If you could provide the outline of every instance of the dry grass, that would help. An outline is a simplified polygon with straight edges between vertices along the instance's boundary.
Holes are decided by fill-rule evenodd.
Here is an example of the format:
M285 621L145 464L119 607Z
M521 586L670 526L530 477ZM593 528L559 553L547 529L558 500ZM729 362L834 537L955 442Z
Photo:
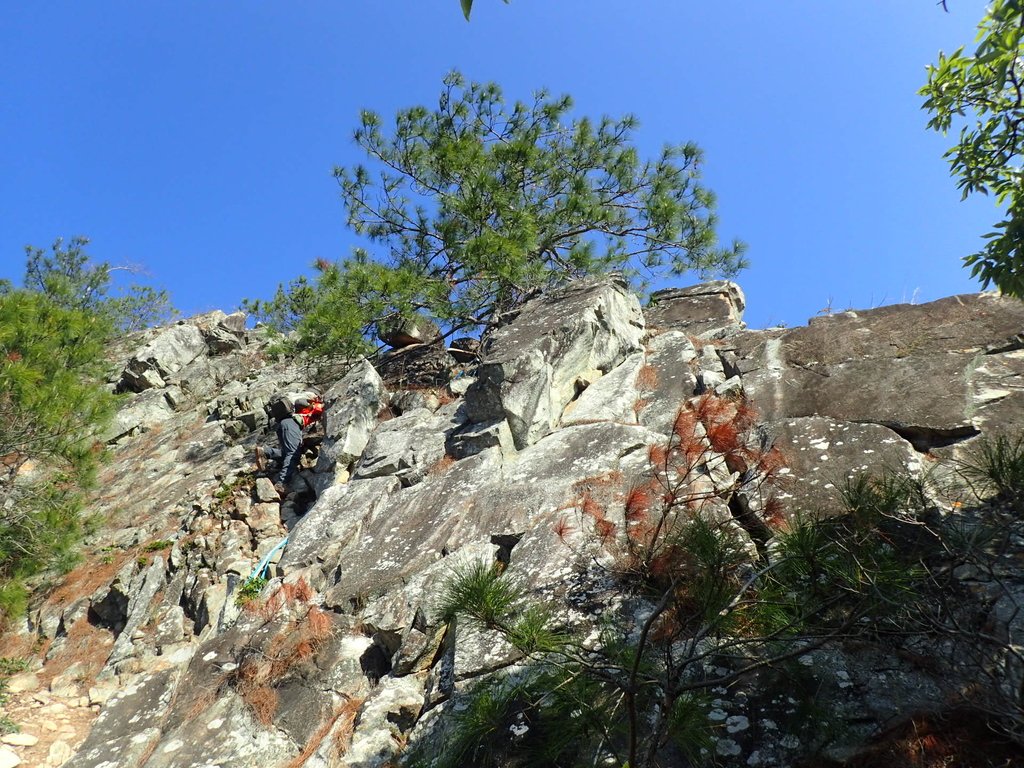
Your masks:
M444 456L427 468L426 472L427 476L437 476L445 474L453 467L457 460L452 456L446 453Z
M50 660L39 674L40 681L47 684L74 665L80 664L86 669L82 673L82 684L90 684L102 668L113 645L113 637L109 631L92 625L84 616L73 624L68 631L67 636L58 653Z
M257 614L268 624L280 622L276 631L262 648L250 648L230 680L259 722L269 726L277 710L276 686L301 664L312 659L333 635L333 624L329 615L317 606L309 604L315 593L303 578L294 582L282 584L262 603L251 601ZM283 620L297 609L299 613L289 620Z
M335 736L333 756L340 759L347 751L350 745L355 726L355 722L363 703L366 699L351 697L340 707L338 718L342 723Z
M1024 765L1024 749L999 734L981 715L967 711L954 711L943 715L920 715L882 735L874 745L843 765L852 768L987 768L1006 768Z
M646 364L638 370L635 383L638 390L645 392L649 392L655 390L659 384L657 372L653 366Z
M186 713L185 718L186 722L193 720L208 709L216 701L220 689L220 685L211 687L201 688L192 698Z
M37 655L45 655L45 649L38 647L35 636L13 632L8 632L0 636L0 657L20 659L27 659Z
M334 734L331 755L332 760L340 760L344 755L349 747L354 728L355 719L364 701L362 698L346 697L345 701L332 712L311 736L301 752L287 764L284 768L301 768L310 757L317 751L325 739L334 730Z
M65 575L58 586L52 590L45 602L46 605L65 606L79 598L93 594L103 584L109 583L129 559L134 559L138 554L137 550L112 552L109 562L104 562L104 557L93 555Z
M245 691L241 696L252 712L254 717L264 726L268 726L272 723L278 707L278 696L276 691L268 685L260 685Z
M380 423L392 420L398 416L397 412L390 406L385 406L380 409L376 415L376 421Z

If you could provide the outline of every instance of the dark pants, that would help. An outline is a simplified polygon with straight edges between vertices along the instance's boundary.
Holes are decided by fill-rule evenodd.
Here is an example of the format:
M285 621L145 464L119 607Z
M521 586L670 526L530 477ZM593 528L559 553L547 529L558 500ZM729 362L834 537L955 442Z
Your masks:
M294 418L288 417L277 423L276 431L280 448L267 448L264 452L267 458L281 461L280 469L275 477L275 482L288 483L297 469L301 455L300 449L302 442L302 429Z

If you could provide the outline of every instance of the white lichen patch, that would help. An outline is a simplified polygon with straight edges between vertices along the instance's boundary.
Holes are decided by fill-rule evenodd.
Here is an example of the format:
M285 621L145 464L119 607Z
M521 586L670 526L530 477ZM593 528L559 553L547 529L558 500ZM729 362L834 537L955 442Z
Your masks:
M731 734L741 732L749 728L749 721L747 717L740 715L735 715L728 718L725 723L727 732Z
M716 745L716 753L721 756L737 756L741 754L742 750L739 744L735 741L731 739L720 739Z

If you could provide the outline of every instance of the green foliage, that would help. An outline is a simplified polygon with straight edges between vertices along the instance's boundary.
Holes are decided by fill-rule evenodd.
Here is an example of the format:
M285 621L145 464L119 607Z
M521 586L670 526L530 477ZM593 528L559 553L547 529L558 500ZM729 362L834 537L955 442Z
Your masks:
M67 570L78 560L75 544L89 520L79 516L84 494L91 486L102 451L101 436L113 412L113 398L104 388L104 345L117 333L132 331L166 318L170 312L166 292L134 285L127 292L111 295L111 264L91 262L85 250L89 240L76 236L66 245L58 238L49 251L27 246L24 288L15 290L9 283L0 285L0 611L7 617L24 610L28 595L24 581L44 569Z
M983 499L991 498L998 503L1005 503L1018 513L1024 513L1024 433L1019 433L1014 437L1003 435L978 438L973 449L959 464L959 472L968 482L978 497Z
M28 668L28 664L25 660L6 657L0 657L0 736L19 731L19 727L7 715L4 710L9 700L8 686L7 681L9 677Z
M605 723L596 718L606 716L609 702L604 697L606 692L590 678L579 674L579 668L537 666L509 675L483 680L472 687L450 711L442 743L419 743L413 747L407 763L418 768L496 768L513 764L527 768L553 768L576 765L580 757L579 748L599 734L618 729L614 723ZM509 754L515 754L514 762L509 761Z
M107 327L101 320L83 311L59 306L43 293L20 290L0 294L0 506L0 601L7 616L23 605L25 593L19 581L45 567L66 567L74 558L73 546L81 529L79 514L82 492L92 482L98 459L97 440L112 412L112 397L101 388L102 353Z
M493 629L503 625L513 606L517 606L524 598L524 593L517 585L502 576L498 568L481 561L468 564L456 570L451 579L447 581L437 608L438 613L448 621L456 615L462 615L484 628Z
M286 334L296 331L301 321L315 308L317 300L317 291L305 277L300 276L289 283L287 287L279 285L274 297L269 300L243 300L241 308L258 321L262 322L279 333Z
M436 608L437 613L448 622L459 615L480 629L500 630L514 648L527 655L552 651L564 646L567 636L554 625L550 611L543 605L530 601L526 592L518 583L503 575L502 570L494 565L475 561L457 568L445 584Z
M235 602L237 606L242 606L258 598L269 580L264 576L256 576L245 581L239 588L235 596Z
M707 716L711 706L707 696L699 692L690 692L677 697L669 716L668 735L675 746L691 764L698 765L702 760L702 754L710 753L714 748L711 724Z
M848 633L858 623L875 628L897 624L916 609L927 575L920 564L929 540L916 538L913 520L923 512L924 504L919 486L904 473L886 473L879 477L859 475L849 480L839 494L847 507L844 515L822 519L806 518L775 538L775 565L758 585L758 597L770 609L757 615L765 630L795 634Z
M174 542L170 540L157 540L147 543L143 548L143 552L153 552L162 551L170 548L173 546Z
M705 693L756 669L777 669L828 640L900 632L923 610L927 577L920 560L928 555L910 533L924 505L920 485L904 475L889 473L876 478L853 478L842 493L848 509L842 517L797 520L787 532L777 532L768 554L753 560L732 527L700 512L700 491L685 494L679 485L644 517L635 488L622 515L635 527L649 522L657 533L632 540L653 550L649 557L632 550L609 570L629 597L619 608L605 610L599 639L584 637L559 621L548 605L539 605L506 574L483 562L458 569L446 585L439 608L443 617L466 619L479 631L494 631L529 663L513 678L483 683L458 704L444 737L445 753L422 763L436 766L515 765L570 766L600 764L658 765L668 748L697 764L713 742ZM817 724L825 714L812 694L801 700ZM831 734L813 725L804 743L820 746ZM590 498L588 515L607 526L610 521ZM657 461L660 476L677 477L670 455L667 465ZM527 727L514 739L508 734L515 722ZM451 737L459 746L453 755L446 753ZM615 552L609 537L602 537L602 547Z
M464 766L495 766L500 758L493 750L498 732L510 724L513 708L518 697L517 687L498 683L481 684L468 699L466 708L458 713L450 739L446 741L444 756L437 768Z
M539 91L531 101L508 104L497 84L467 83L458 72L448 75L436 109L417 106L399 112L390 131L380 116L365 110L354 138L371 163L335 169L350 226L379 249L373 257L362 249L338 264L319 261L315 287L300 278L268 301L246 303L279 331L298 330L298 345L318 355L364 353L376 327L420 311L433 317L447 333L489 327L502 312L515 308L537 291L575 277L618 270L630 278L691 271L731 275L744 266L742 243L720 249L715 236L714 194L700 183L702 154L693 143L666 146L655 159L642 159L632 142L636 118L571 118L572 99Z
M65 248L60 237L52 245L49 253L33 246L26 246L26 269L24 284L25 289L47 296L58 307L82 312L94 318L96 322L109 324L111 332L131 332L166 321L175 314L166 291L140 285L133 285L119 295L110 295L112 271L125 268L114 267L105 262L93 264L85 250L90 241L86 237L75 236Z
M923 106L931 115L928 126L945 134L956 125L959 129L959 140L945 155L964 198L974 193L993 194L997 203L1006 207L1005 218L983 237L988 241L982 250L963 259L973 275L981 279L985 288L991 283L1008 295L1024 297L1024 198L1021 180L1021 159L1024 148L1024 63L1021 58L1024 48L1024 16L1020 0L994 0L979 25L976 48L973 55L965 55L962 47L950 55L940 53L938 63L928 67L928 82L919 92L925 99Z

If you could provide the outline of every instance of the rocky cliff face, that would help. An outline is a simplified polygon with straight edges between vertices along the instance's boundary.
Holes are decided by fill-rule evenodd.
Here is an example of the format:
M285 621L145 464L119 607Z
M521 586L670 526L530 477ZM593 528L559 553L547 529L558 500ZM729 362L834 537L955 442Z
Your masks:
M821 317L798 329L747 330L742 323L743 295L733 283L714 283L661 293L644 311L623 285L613 280L578 283L531 301L490 338L478 365L431 352L428 381L447 385L410 386L416 375L360 360L334 382L294 362L269 357L265 341L238 316L215 313L148 334L126 358L114 386L125 393L93 512L104 523L88 542L87 560L35 607L26 626L6 638L9 653L30 645L44 663L13 681L15 718L43 741L18 748L27 764L62 764L83 768L202 766L385 766L399 761L406 746L443 731L445 715L472 682L514 666L519 660L494 638L459 631L437 614L437 595L461 564L493 561L535 595L568 606L569 623L590 624L622 596L604 588L579 551L589 545L584 523L566 537L564 519L577 510L582 482L612 477L611 497L624 495L649 468L651 449L671 439L680 405L705 393L734 403L746 397L761 414L751 436L782 451L787 465L770 490L755 469L708 459L699 473L719 521L748 543L752 562L769 547L779 516L836 511L837 486L858 473L896 467L923 479L933 510L952 511L961 503L938 491L945 461L959 457L977 438L1024 425L1024 304L986 293ZM921 711L939 711L949 696L950 671L865 644L852 649L836 642L803 658L842 733L827 746L832 759L846 760L878 734ZM745 683L712 692L716 738L705 754L722 765L791 765L807 746L799 730L777 722ZM323 432L283 500L251 464L252 449L295 396L322 389L327 409ZM961 568L958 582L978 598L984 627L1015 649L1021 641L1024 580L1016 566L1022 544L1017 531L1003 554L1012 559L993 591L992 575ZM65 707L78 728L55 733L40 730L46 708ZM272 577L255 599L243 599L247 580L265 570ZM1002 657L1003 673L1020 675L1020 664Z

